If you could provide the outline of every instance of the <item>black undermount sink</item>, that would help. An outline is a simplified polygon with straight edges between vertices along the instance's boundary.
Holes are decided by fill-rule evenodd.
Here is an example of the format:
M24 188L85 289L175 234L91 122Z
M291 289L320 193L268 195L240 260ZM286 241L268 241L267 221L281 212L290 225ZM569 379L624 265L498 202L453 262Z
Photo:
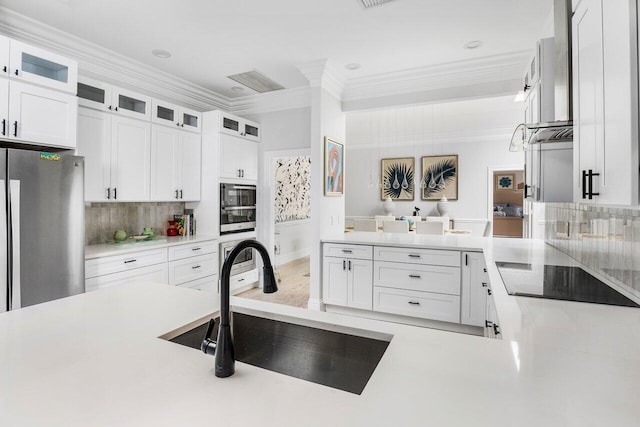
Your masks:
M231 319L235 346L235 360L297 378L357 394L361 394L387 348L391 339L375 339L311 327L234 312ZM207 323L205 323L169 340L170 341L199 350L206 331ZM219 322L217 318L215 329L211 335L215 340Z

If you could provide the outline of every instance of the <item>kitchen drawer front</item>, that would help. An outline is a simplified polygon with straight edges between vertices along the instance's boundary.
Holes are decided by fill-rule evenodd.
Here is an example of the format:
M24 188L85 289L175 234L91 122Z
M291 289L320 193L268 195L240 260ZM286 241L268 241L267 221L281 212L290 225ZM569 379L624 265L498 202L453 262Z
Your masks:
M216 254L207 254L180 260L169 262L169 285L179 285L186 282L203 278L217 273L218 269L218 260Z
M459 323L460 319L460 297L455 295L448 295L425 292L419 292L374 286L373 310L376 311L407 316L448 322Z
M93 277L120 272L127 271L143 267L167 262L167 248L136 252L88 260L85 263L85 278Z
M374 249L374 260L379 261L383 261L407 263L425 264L445 266L460 267L461 264L459 251L441 250L420 249L385 247L376 246Z
M204 241L190 244L172 246L168 248L168 257L169 261L177 260L205 254L216 253L218 250L218 241Z
M149 266L135 269L128 271L110 274L89 278L85 280L86 292L89 292L113 286L127 284L135 282L150 282L168 284L168 271L166 263Z
M337 257L344 258L372 260L373 258L373 246L357 245L336 244L330 243L325 243L323 246L323 256Z
M177 285L180 287L211 292L216 293L218 292L218 274L209 276Z
M393 263L392 262L374 261L374 285L400 289L405 289L417 291L430 292L453 295L460 295L461 283L461 272L460 268L428 265Z

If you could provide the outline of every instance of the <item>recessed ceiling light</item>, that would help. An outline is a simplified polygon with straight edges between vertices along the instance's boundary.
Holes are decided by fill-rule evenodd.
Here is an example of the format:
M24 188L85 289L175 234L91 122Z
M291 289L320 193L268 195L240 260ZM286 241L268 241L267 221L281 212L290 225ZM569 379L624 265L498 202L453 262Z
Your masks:
M355 63L350 63L346 65L345 64L345 68L349 70L356 70L361 68L361 64Z
M152 54L157 57L160 58L164 59L169 58L171 57L171 53L165 50L159 49L154 49L153 51L152 49Z
M469 50L477 49L483 45L483 42L479 40L473 40L475 41L470 41L465 44L464 47Z
M231 90L235 92L240 92L244 91L244 88L239 86L235 86L231 87Z

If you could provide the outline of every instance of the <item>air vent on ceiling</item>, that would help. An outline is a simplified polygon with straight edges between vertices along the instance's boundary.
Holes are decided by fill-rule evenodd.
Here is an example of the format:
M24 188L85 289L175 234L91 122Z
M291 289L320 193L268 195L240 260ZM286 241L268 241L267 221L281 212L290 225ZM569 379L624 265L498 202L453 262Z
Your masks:
M284 87L260 73L256 71L251 71L243 73L227 76L227 77L257 92L261 93L284 89Z
M360 0L364 7L367 8L368 8L381 5L388 2L392 1L394 0Z

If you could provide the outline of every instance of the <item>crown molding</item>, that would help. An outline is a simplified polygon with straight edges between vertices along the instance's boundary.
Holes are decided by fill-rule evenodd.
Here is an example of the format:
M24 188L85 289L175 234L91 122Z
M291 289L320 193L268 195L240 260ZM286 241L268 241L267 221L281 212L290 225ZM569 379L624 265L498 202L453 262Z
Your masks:
M310 107L311 103L311 87L301 87L299 88L281 90L251 95L233 99L231 103L230 112L240 115L255 114Z
M415 95L419 93L433 92L451 88L468 87L506 82L520 81L527 63L532 53L528 50L506 54L454 62L354 79L347 79L342 99L344 104L357 105L368 99L381 99L387 97L396 97L402 94L410 94Z
M160 98L166 98L197 110L204 111L218 109L228 110L232 103L232 99L170 74L159 70L96 44L80 38L28 17L17 13L10 9L0 5L0 33L19 40L45 48L77 60L79 64L79 74L85 76L122 86Z
M345 89L345 76L334 67L330 63L327 59L324 59L296 65L300 71L307 79L309 81L310 87L321 87L338 99L341 100Z

